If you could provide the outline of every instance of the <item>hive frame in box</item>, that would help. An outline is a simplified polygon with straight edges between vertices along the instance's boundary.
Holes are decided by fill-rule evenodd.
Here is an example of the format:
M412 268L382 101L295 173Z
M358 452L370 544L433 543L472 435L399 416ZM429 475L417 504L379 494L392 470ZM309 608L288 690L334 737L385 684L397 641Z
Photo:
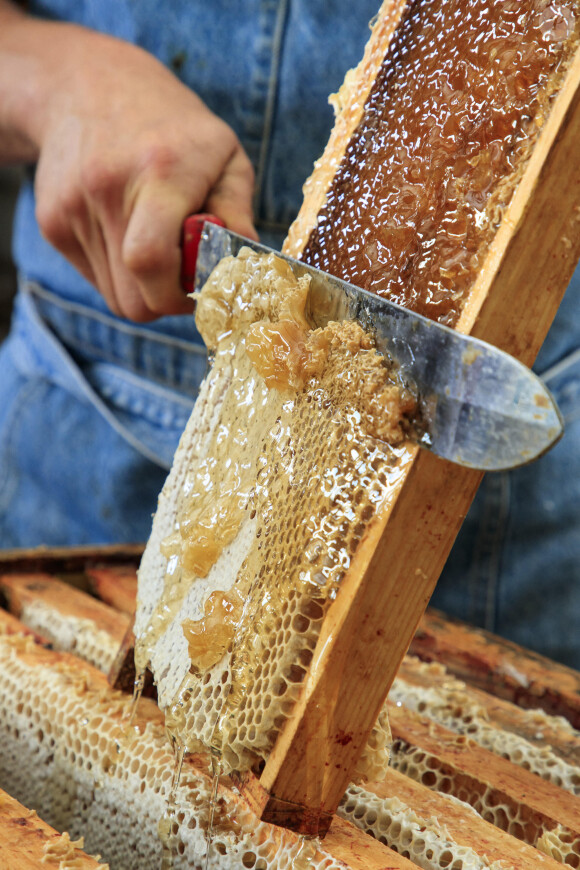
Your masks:
M450 860L464 860L469 867L488 868L499 860L499 866L521 870L556 870L558 863L488 824L471 811L445 795L439 795L393 770L383 784L370 784L362 788L350 785L341 808L341 816L354 821L361 831L335 818L324 844L324 853L356 870L373 868L409 870L416 865L382 847L376 840L364 838L363 830L381 839L393 837L424 867L425 852L431 855L429 867L440 867ZM560 807L565 806L570 816L579 799L560 789L546 789L526 771L520 771L485 752L479 752L462 738L457 738L458 781L468 772L474 784L491 787L488 811L500 812L506 795L511 794L517 805L512 814L516 827L527 814L526 803L533 807L534 792L543 793L547 844L558 849L559 837L566 830L556 822ZM452 633L460 638L459 651L469 645L468 638L473 637L472 646L478 650L478 660L488 660L498 675L509 670L511 654L518 653L521 676L535 686L539 700L546 695L543 689L550 687L550 697L545 699L555 713L569 706L569 697L580 684L580 676L567 669L536 657L528 658L524 651L458 625L451 628L438 617L430 615L423 620L421 633L430 632L432 650L440 643L448 656L453 652ZM22 647L23 661L18 667L39 668L39 694L54 669L56 683L60 680L72 680L70 697L63 697L63 705L78 712L90 697L99 699L100 709L94 712L96 724L109 702L114 710L119 704L118 696L111 692L109 701L103 677L73 658L37 648L27 650L16 640L16 648ZM52 606L59 620L66 617L72 621L87 613L87 605L82 603L75 592L70 601L64 605L62 590L57 588L52 602L47 591L51 577L50 560L46 554L36 563L28 558L25 571L18 570L16 561L12 563L12 574L0 573L0 589L31 588L40 576L40 567L44 572L43 603ZM83 586L94 586L96 575L102 588L109 589L108 579L126 586L119 601L127 603L133 588L130 566L100 565L97 552L84 572L79 571L79 561L74 576L62 576L78 585L84 574ZM398 740L419 740L418 746L425 749L432 732L430 721L409 715L411 724L407 729L406 717L397 717ZM260 837L255 845L261 848L258 854L270 854L281 846L286 855L300 849L299 840L290 832L268 835L268 828L260 827L255 819L254 824L266 836L267 844ZM86 741L92 731L83 737L83 722L74 715L63 729L52 752L63 753L78 740ZM559 730L564 752L580 766L579 736L566 731L564 720L554 720L549 739ZM149 801L151 784L146 784L146 796L139 787L140 768L137 764L136 773L124 787L123 801L131 806L133 789ZM26 712L19 719L23 741L33 739L42 753L42 741L34 736L39 724L28 720ZM207 772L202 761L193 757L187 764L185 779L190 781L197 777L207 781ZM246 819L252 818L248 811L228 789L227 781L222 784L220 793ZM528 723L526 712L513 707L507 719L517 719L541 728L546 726L537 715ZM151 702L146 700L141 711L141 725L149 719L153 726L159 719ZM4 625L8 631L24 631L24 627L0 609L0 626ZM142 745L132 744L145 759L155 733L145 730ZM471 755L482 759L484 776L465 767L463 763ZM195 857L180 854L175 868L197 866ZM402 672L429 680L431 675L417 672L417 665L409 663ZM580 836L577 836L570 855L580 857ZM102 629L102 617L95 611L95 637ZM225 854L215 866L231 867L230 858ZM118 753L112 737L104 755ZM38 767L37 752L28 756L32 766ZM91 850L105 851L106 843L90 845ZM4 679L14 682L15 674L4 669ZM120 764L121 769L132 769L130 758ZM118 636L114 619L111 623L112 638ZM0 639L0 653L6 661L4 644ZM52 639L56 646L67 635ZM453 737L449 733L445 739L453 747ZM476 663L473 678L477 681L479 669ZM168 761L171 756L165 747L163 757ZM80 808L83 802L73 795L73 799ZM146 831L146 840L151 843L151 831ZM486 701L489 708L495 703L491 697ZM26 755L20 762L26 772ZM18 861L19 847L17 842L14 853ZM55 558L55 566L62 567L63 562ZM175 833L175 844L180 842L180 833ZM133 833L126 832L122 836L129 840ZM88 755L96 762L92 747ZM68 741L67 728L74 730ZM80 767L81 781L87 777ZM246 840L249 850L253 849L251 840ZM13 597L14 606L19 607L17 598ZM91 700L86 709L90 716ZM148 781L150 774L146 772L143 777ZM113 774L113 783L120 779Z

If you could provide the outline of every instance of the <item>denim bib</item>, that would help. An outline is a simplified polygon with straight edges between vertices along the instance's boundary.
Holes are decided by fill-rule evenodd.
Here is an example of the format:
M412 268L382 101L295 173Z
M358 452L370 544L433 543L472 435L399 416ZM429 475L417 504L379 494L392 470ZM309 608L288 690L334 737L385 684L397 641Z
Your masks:
M139 327L112 317L96 290L41 238L35 218L32 176L19 197L13 251L24 282L11 335L0 351L0 547L145 540L162 482L205 371L205 356L191 317L172 317ZM255 207L258 228L265 243L279 245L302 200L302 185L324 147L333 122L326 96L340 87L346 71L360 60L378 0L167 0L34 0L28 5L33 14L79 23L139 44L165 63L235 130L254 165L257 180ZM434 596L437 606L580 668L580 382L580 275L577 271L536 365L560 403L567 429L561 444L535 464L514 472L487 476L465 523Z

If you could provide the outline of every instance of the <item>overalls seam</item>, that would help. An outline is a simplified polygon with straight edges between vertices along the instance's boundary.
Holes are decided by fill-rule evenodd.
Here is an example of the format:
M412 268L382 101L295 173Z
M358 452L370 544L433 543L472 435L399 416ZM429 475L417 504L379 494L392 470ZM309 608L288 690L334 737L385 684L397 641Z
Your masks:
M264 114L263 131L257 166L254 196L254 207L257 214L261 213L262 201L262 192L271 145L272 131L275 108L278 95L280 64L285 27L288 13L288 0L280 0L278 7L274 32L272 42L272 52L268 90Z

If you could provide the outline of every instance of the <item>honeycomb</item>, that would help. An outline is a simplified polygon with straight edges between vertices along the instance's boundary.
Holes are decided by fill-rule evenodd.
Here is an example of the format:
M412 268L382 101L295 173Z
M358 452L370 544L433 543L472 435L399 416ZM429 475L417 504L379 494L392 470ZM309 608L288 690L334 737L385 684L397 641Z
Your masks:
M57 609L49 606L41 601L24 601L20 615L21 622L40 634L52 643L57 650L71 652L105 672L110 669L118 650L118 640L108 632L95 626L94 622L82 617L59 613Z
M58 870L77 870L85 866L85 857L78 857L78 849L84 849L84 838L81 837L77 840L71 840L68 832L64 832L61 836L55 839L47 841L44 845L43 850L42 864L58 863ZM98 864L94 870L110 870L109 865ZM96 857L97 862L100 857Z
M409 859L424 870L505 870L506 866L503 862L490 862L468 847L455 843L448 835L444 823L432 818L426 819L420 817L395 796L387 799L381 798L362 788L351 785L347 790L337 813L372 835L378 840Z
M536 845L539 850L563 864L567 866L578 868L580 865L580 837L573 837L564 827L559 825L552 831L545 832L539 839Z
M448 325L455 324L539 133L553 97L561 83L578 36L578 3L573 0L471 0L435 0L407 3L365 105L363 117L348 144L302 255L304 261ZM349 92L351 104L359 96Z
M434 720L449 729L467 736L483 747L540 776L544 779L576 795L580 795L580 767L560 757L549 744L539 740L536 745L519 734L498 727L489 722L486 710L475 700L461 681L446 677L444 683L427 687L423 685L415 685L398 676L395 680L389 694L389 702L401 705ZM442 669L440 665L426 665L407 657L406 668L412 673L419 673L424 680L428 682L430 674L440 676ZM571 737L580 738L579 734L566 722ZM544 724L548 724L550 717L543 713ZM534 719L537 728L540 723L536 715ZM528 714L531 720L534 714Z
M320 373L318 345L310 345L304 334L304 280L289 279L286 266L274 258L252 263L246 254L211 277L198 304L198 325L215 358L166 485L142 567L136 626L138 668L152 667L171 732L191 750L203 743L220 756L223 771L257 768L270 751L300 692L325 614L361 540L379 513L387 511L412 458L404 444L396 446L404 432L395 412L394 441L388 447L367 424L379 418L365 388L372 351L361 343L352 351L350 339L323 341L324 375ZM363 119L350 142L304 252L306 261L449 324L454 324L565 72L577 34L577 3L542 0L474 0L467 8L457 0L408 3L366 104ZM213 601L221 600L224 615L232 596L245 603L231 618L213 619ZM211 655L199 651L205 637Z
M158 597L148 613L138 605L136 662L140 668L151 664L170 731L191 751L203 743L221 757L222 771L243 770L266 757L294 704L311 661L324 615L369 525L386 506L412 455L404 440L404 420L414 404L394 381L388 368L358 324L335 324L310 332L303 315L308 279L295 279L288 265L277 257L261 257L246 249L235 259L225 259L213 273L198 304L198 325L215 355L209 380L221 401L205 406L214 415L211 424L196 410L192 419L200 442L180 472L180 458L167 486L175 498L160 519L173 516L162 536L154 531L148 550L160 548L164 561L162 583L153 591L147 567L148 553L140 573L139 601ZM360 774L378 776L387 762L387 731L383 723L377 723ZM188 429L185 437L189 444L196 438ZM216 606L224 619L213 618Z
M500 794L494 787L481 782L463 771L455 769L434 755L420 747L413 746L401 739L395 739L391 748L391 764L393 768L435 791L451 795L473 807L483 819L530 845L541 847L547 855L558 850L565 855L567 866L580 867L580 839L563 826L551 829L547 827L541 814L533 811L506 794ZM459 736L459 741L468 739Z
M163 861L174 870L241 867L259 870L302 870L307 867L335 870L342 866L320 848L317 841L302 841L294 835L260 822L225 790L219 787L209 860L206 864L211 778L186 763L168 809L175 760L158 713L139 712L135 726L127 727L129 699L109 689L102 675L60 654L37 648L30 639L15 635L0 638L0 671L3 675L0 703L0 775L4 787L24 805L33 806L44 820L73 839L83 836L86 851L98 853L117 870L159 870ZM164 845L158 834L159 819L165 821Z
M392 735L386 708L385 706L379 714L378 718L370 734L366 745L357 763L352 777L354 782L383 782L388 769L390 757L390 749L392 741Z

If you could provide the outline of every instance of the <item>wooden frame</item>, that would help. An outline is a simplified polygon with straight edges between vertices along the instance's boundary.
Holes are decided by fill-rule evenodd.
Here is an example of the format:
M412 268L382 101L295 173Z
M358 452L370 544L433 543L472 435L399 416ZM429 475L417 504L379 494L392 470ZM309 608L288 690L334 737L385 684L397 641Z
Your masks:
M572 669L529 651L522 660L521 648L516 644L497 637L482 629L471 629L459 621L446 618L443 614L430 610L424 615L410 645L410 651L426 662L439 661L453 674L486 692L525 708L540 709L552 715L565 717L575 729L580 730L580 675Z
M40 819L34 811L28 810L0 789L0 865L11 870L37 870L41 867L57 866L66 855L69 866L74 866L75 870L98 870L103 867L98 860L84 853L82 849L70 843L60 834Z
M277 820L306 833L324 833L338 804L430 596L481 479L480 473L454 466L418 449L412 464L402 480L392 506L371 526L325 619L309 673L292 717L288 720L261 774L259 806L263 818ZM546 335L580 255L580 164L576 157L580 130L580 55L577 51L493 242L456 328L496 345L531 365ZM306 190L306 202L284 249L297 257L308 237L329 182L359 117L339 117L337 129ZM362 82L376 66L378 54L386 49L402 5L398 3L384 28L373 38L358 75Z

